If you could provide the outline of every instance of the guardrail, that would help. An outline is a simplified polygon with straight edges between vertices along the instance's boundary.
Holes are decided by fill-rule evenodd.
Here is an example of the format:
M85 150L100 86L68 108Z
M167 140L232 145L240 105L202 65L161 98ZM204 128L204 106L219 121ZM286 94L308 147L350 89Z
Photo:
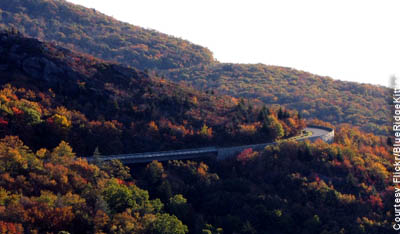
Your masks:
M333 131L334 131L334 129L327 127L323 126L311 125L307 125L307 128L316 128L325 130L330 132Z
M311 136L307 138L305 138L313 142L317 140L318 139L320 139L328 143L333 143L334 139L334 129L328 127L312 125L308 125L307 128L312 128L321 129L327 131L325 134L317 136Z
M207 147L190 149L176 150L170 151L148 152L144 153L126 154L112 155L97 157L85 157L90 163L96 160L101 161L106 161L110 160L115 159L119 160L126 164L142 163L149 162L155 160L162 161L195 158L211 154L216 154L218 160L222 160L229 157L237 154L245 149L251 148L254 150L261 150L269 145L278 144L277 142L257 144L229 147ZM312 129L312 128L325 130L327 132L321 135L311 136L304 138L296 140L298 141L307 140L314 141L321 138L324 142L332 143L334 138L334 130L330 128L312 125L307 126L307 128Z
M192 155L196 154L215 153L218 151L216 147L204 147L202 148L187 149L179 150L168 151L150 152L143 153L127 154L111 155L98 157L96 158L92 156L93 157L86 157L86 158L89 162L94 160L105 161L115 159L122 160L120 161L129 160L133 160L137 159L146 160L151 159L150 161L154 160L154 158L160 158L164 157Z

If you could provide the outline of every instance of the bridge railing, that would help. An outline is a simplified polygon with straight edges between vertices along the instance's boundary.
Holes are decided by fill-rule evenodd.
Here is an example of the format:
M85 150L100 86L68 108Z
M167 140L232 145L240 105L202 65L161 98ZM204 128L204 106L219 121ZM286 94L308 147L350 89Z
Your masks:
M174 157L180 159L188 155L193 155L193 157L206 153L217 153L219 159L229 157L228 154L232 154L236 153L240 150L248 148L257 149L263 148L268 145L276 144L276 142L269 142L271 143L266 143L247 145L228 147L206 147L187 149L167 151L151 152L128 154L110 155L97 157L96 160L103 161L109 160L116 159L123 161L128 161L132 162L136 161L141 162L155 160L171 160L174 158L167 158L170 157ZM308 137L300 139L296 141L307 140L313 141L317 139L321 139L329 143L333 142L334 133L334 129L326 127L311 125L306 126L312 128L316 128L321 129L327 131L327 133L323 135L313 136L312 135ZM93 161L96 159L92 156L93 157L84 157L89 161Z
M122 160L126 159L143 158L149 158L164 157L176 155L198 154L205 153L212 153L217 152L217 148L215 147L203 147L201 148L184 149L180 150L165 151L153 152L138 153L130 154L125 154L113 155L101 156L101 155L97 158L96 159L101 161L115 159ZM91 156L93 157L84 157L89 161L93 161L95 157Z
M307 125L307 127L313 128L317 128L325 130L330 132L334 131L334 129L329 127L314 125Z

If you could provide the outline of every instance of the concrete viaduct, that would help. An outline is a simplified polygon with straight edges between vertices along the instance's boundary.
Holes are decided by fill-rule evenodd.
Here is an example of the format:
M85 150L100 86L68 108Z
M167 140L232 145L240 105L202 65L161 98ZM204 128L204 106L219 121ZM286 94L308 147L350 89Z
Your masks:
M101 161L106 161L114 159L118 159L124 164L146 163L155 160L160 161L177 160L197 158L213 154L217 156L217 160L222 160L234 156L239 153L245 149L251 148L254 150L261 150L269 145L278 144L275 142L271 143L267 143L229 147L208 147L189 149L177 150L171 151L149 152L145 153L125 154L102 156L97 159ZM310 136L305 137L296 139L298 141L310 140L312 142L320 139L328 143L332 143L334 138L334 130L330 128L325 127L315 126L309 125L305 130L312 133ZM93 161L94 157L86 157L89 162Z

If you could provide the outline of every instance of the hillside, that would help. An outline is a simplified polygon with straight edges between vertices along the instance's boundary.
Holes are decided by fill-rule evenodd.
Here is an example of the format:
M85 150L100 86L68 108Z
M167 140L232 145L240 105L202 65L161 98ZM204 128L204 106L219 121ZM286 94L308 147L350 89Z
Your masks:
M164 211L167 204L163 204L159 199L150 199L148 191L141 189L132 183L129 173L129 169L117 163L109 165L104 164L97 166L75 157L75 154L67 143L62 142L55 148L51 150L42 149L34 153L17 137L7 137L0 140L0 232L6 234L39 233L99 233L145 233L182 234L187 233L188 228L175 216ZM108 170L112 166L114 170Z
M225 145L274 140L296 134L304 127L304 123L294 111L260 108L245 100L202 92L155 77L144 72L101 60L11 32L0 32L0 181L0 232L5 233L179 233L250 233L350 233L394 233L391 224L393 213L393 191L390 172L393 168L393 158L386 138L363 132L349 125L343 125L336 129L335 143L283 142L260 151L245 150L234 158L220 162L208 158L195 161L171 161L164 164L156 162L127 169L119 161L91 164L76 157L73 148L80 156L99 151L104 154L193 147L218 144Z
M256 99L268 105L278 104L299 111L304 118L316 118L337 125L341 123L349 123L366 131L381 135L387 135L391 121L390 116L391 111L389 105L390 89L373 85L339 81L293 69L259 64L214 64L174 70L166 73L165 76L176 82L191 85L201 90L212 90L217 93L240 97Z
M83 52L107 60L111 60L140 69L153 69L166 78L175 81L182 81L198 89L211 90L236 97L251 98L257 99L268 105L273 104L279 104L298 111L306 118L318 118L333 124L348 123L361 127L365 131L383 135L388 133L390 111L386 100L388 89L378 86L339 81L288 68L262 65L222 64L214 61L212 54L209 50L186 41L175 38L152 30L148 30L121 22L93 10L72 4L65 1L46 0L17 0L0 2L0 28L8 28L13 27L30 36L49 41L55 42L65 47Z
M245 150L235 158L219 162L171 161L164 164L153 162L149 164L139 173L133 174L138 184L149 191L151 197L166 201L170 199L181 202L169 210L187 225L192 233L243 233L247 234L276 233L284 234L301 233L307 234L322 233L330 234L397 233L392 228L394 214L392 201L394 188L391 183L392 159L390 146L386 145L386 138L363 132L346 124L339 127L336 132L335 143L331 145L321 141L312 144L305 142L286 142L273 146L269 146L262 152ZM209 224L204 232L204 223ZM181 194L179 200L174 194Z
M273 233L332 234L391 234L394 217L392 172L394 164L390 139L362 131L387 134L390 121L389 88L339 81L288 68L262 65L226 64L215 62L209 50L179 39L119 22L100 13L59 0L16 0L0 2L0 28L14 27L27 35L54 42L41 42L12 30L0 32L0 233L127 233L182 234L186 233L213 234L232 233L255 234ZM305 126L304 117L319 125L335 124L335 143L282 141L261 151L245 150L235 157L220 162L210 158L160 163L155 161L146 165L124 166L118 161L88 163L76 156L141 152L215 145L225 146L272 141L295 135Z
M77 50L107 60L111 60L143 70L156 68L163 69L176 68L210 63L214 61L212 54L208 49L191 43L153 30L149 30L118 21L113 18L100 13L92 9L88 9L62 0L13 0L13 1L0 1L0 29L15 28L19 31L41 40L56 42L64 47Z
M331 145L321 141L312 144L305 142L284 142L259 152L245 150L235 158L219 162L210 160L194 161L171 161L163 165L156 161L130 170L117 161L94 165L77 158L69 145L63 141L53 149L42 149L33 152L16 137L6 137L0 140L0 232L5 233L150 233L158 234L209 233L215 234L230 233L258 234L265 233L302 233L387 234L396 233L390 226L394 216L392 199L394 188L391 184L391 175L393 160L385 138L364 133L346 124L337 130L335 143Z
M130 153L196 147L210 145L230 145L273 141L280 138L296 135L304 126L304 122L293 112L284 111L277 113L273 110L255 107L250 103L227 96L217 96L196 91L147 74L137 70L106 62L61 48L49 43L44 43L9 32L2 32L0 36L0 107L0 136L17 135L30 147L35 150L43 147L54 148L62 140L68 141L79 155L91 155L97 146L102 154Z

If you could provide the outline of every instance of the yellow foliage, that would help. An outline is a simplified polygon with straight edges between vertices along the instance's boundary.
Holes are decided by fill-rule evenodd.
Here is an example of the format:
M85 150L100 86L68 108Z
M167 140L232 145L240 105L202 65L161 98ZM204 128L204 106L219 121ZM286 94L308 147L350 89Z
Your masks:
M48 152L48 150L44 148L39 149L36 153L36 156L41 159L45 158Z
M212 128L209 128L205 123L199 133L201 135L205 137L211 138L213 134Z
M389 172L387 170L381 163L376 162L371 165L370 170L373 172L382 179L384 180L389 177Z
M48 204L50 207L54 206L55 203L57 199L57 195L50 191L42 190L41 193L40 197L36 198L35 200L39 202Z
M67 128L71 126L71 121L67 119L67 117L63 115L58 114L54 114L52 118L56 124L64 128Z
M197 105L198 104L198 100L196 96L194 96L191 98L191 102L193 105Z
M355 202L356 199L354 195L352 194L344 194L338 193L337 197L339 201L346 204L351 204L349 203Z
M66 116L66 118L70 119L71 117L71 113L68 109L63 106L60 106L56 108L55 113L60 114L58 115Z

